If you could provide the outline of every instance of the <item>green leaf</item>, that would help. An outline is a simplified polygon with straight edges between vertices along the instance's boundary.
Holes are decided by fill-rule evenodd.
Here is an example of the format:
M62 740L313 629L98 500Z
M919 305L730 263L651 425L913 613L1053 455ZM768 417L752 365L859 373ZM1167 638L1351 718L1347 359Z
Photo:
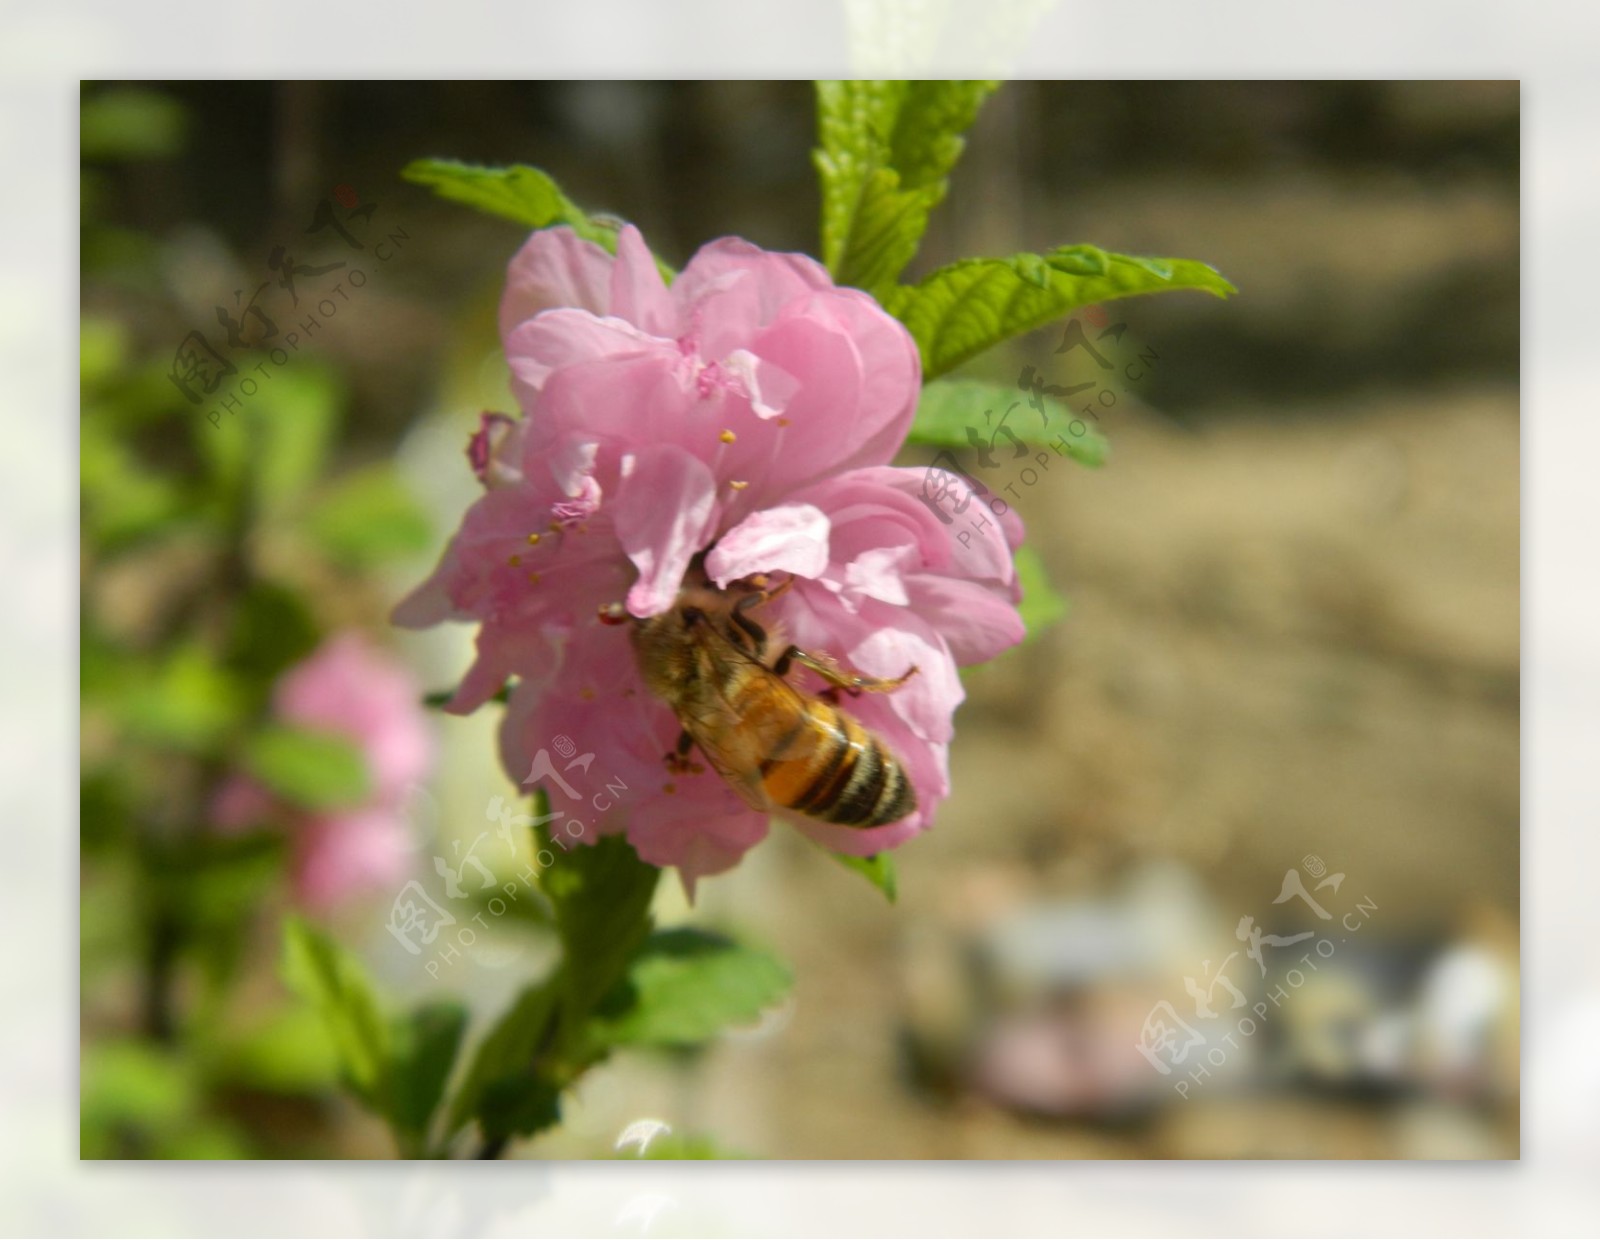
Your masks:
M99 553L109 555L132 548L174 528L190 511L189 495L172 479L152 471L101 419L85 417L80 424L80 488L85 541Z
M80 1111L84 1125L99 1128L129 1122L156 1129L172 1126L191 1116L200 1103L199 1084L195 1078L194 1065L144 1042L126 1040L86 1047L83 1053Z
M380 464L349 473L333 484L314 504L306 517L306 529L330 558L353 569L369 568L390 559L421 553L431 547L432 524L420 503L390 465Z
M254 945L252 911L261 908L275 889L281 887L287 842L276 832L248 831L236 834L208 831L187 848L179 849L143 881L160 903L177 911L193 945L191 949L214 993L231 981Z
M196 1056L171 1053L131 1039L84 1048L80 1095L80 1159L124 1158L173 1159L192 1158L238 1159L259 1156L231 1123L206 1114L206 1097Z
M860 875L881 891L890 904L897 903L897 874L892 855L886 852L865 858L829 851L830 856L842 866Z
M822 184L822 246L824 262L839 282L854 285L880 295L890 287L916 253L930 214L946 195L948 175L965 147L962 135L970 126L983 101L999 83L989 81L826 81L817 83L818 148L813 156Z
M603 836L591 845L574 844L563 851L552 847L556 860L541 874L541 885L552 904L557 929L566 959L582 963L565 974L566 1002L570 1021L581 1019L611 989L651 930L649 908L661 871L641 860L622 834Z
M124 324L115 319L98 317L85 317L80 324L80 385L85 390L101 387L116 377L127 364L129 349L128 331Z
M467 1009L458 1003L441 1001L428 1003L394 1022L391 1035L393 1047L386 1112L404 1156L417 1157L426 1152L428 1127L444 1093L468 1019Z
M630 966L624 984L607 999L593 1025L592 1034L606 1045L671 1047L690 1046L709 1040L727 1026L754 1022L764 1010L782 1000L793 980L786 967L769 954L739 945L723 937L685 927L652 934Z
M615 253L621 222L610 216L591 215L571 201L548 174L535 167L519 164L506 167L485 167L449 160L417 159L402 170L404 179L432 188L440 197L537 229L561 225L571 226L578 235ZM672 269L657 259L657 265L666 281L672 279Z
M317 810L348 808L362 803L370 794L370 775L364 755L354 742L339 734L270 724L248 741L243 759L246 769L271 791L294 804Z
M1026 641L1031 640L1041 631L1063 618L1068 610L1067 600L1053 588L1041 558L1033 547L1025 545L1015 551L1014 560L1022 593L1019 610L1027 631Z
M515 1136L532 1136L560 1122L562 1085L527 1071L521 1074L501 1078L486 1085L478 1106L479 1125L484 1135L490 1138L507 1138Z
M168 96L143 87L116 87L95 92L83 99L80 110L80 158L87 160L145 160L171 157L181 151L186 128L186 116L182 105Z
M213 433L224 435L242 428L248 431L257 499L267 510L290 507L311 485L323 470L336 427L342 398L337 381L329 372L302 362L278 368L253 397L240 400L245 412L243 427L233 427L231 417L224 417Z
M1028 391L991 382L946 379L925 384L906 442L955 449L986 445L993 439L1001 453L1009 453L1010 443L996 430L1001 421L1020 441L1050 446L1058 453L1094 469L1101 466L1109 455L1109 443L1091 424L1051 397L1042 397L1043 413L1033 408Z
M287 985L320 1012L335 1043L343 1078L354 1093L376 1111L382 1112L391 1048L390 1028L383 1016L378 997L361 961L299 917L289 918L285 925L282 973Z
M208 417L196 416L190 421L190 433L198 454L204 462L213 497L219 510L232 513L241 498L243 484L247 478L256 455L251 433L246 426L240 426L237 421L212 423Z
M903 322L917 342L922 357L924 380L932 379L1006 339L1037 329L1084 306L1119 298L1175 289L1196 289L1224 297L1238 290L1211 267L1192 260L1139 258L1108 252L1091 245L1063 246L1043 255L1021 254L1001 259L967 259L939 269L917 284L893 288L880 297L888 311Z
M203 1039L199 1054L213 1076L246 1087L281 1094L304 1095L321 1093L333 1085L339 1075L340 1063L328 1026L318 1011L309 1005L295 1004L263 1017L255 1016L246 1030L236 1034L214 1033Z
M154 1153L157 1157L175 1160L236 1161L260 1156L257 1151L252 1150L244 1135L232 1121L201 1117L170 1134Z
M254 579L239 598L227 633L225 663L249 684L263 706L275 677L313 652L320 639L319 629L307 602L299 592L269 580Z
M204 753L216 748L241 717L242 695L238 681L206 651L196 644L185 644L176 649L157 666L130 661L125 667L111 669L110 693L115 717L130 739Z

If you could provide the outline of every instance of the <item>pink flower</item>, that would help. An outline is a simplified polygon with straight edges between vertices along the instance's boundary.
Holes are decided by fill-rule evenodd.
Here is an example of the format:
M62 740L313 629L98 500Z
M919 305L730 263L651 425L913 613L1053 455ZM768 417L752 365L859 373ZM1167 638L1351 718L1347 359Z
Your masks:
M212 822L227 831L273 822L289 827L294 845L293 880L297 900L308 907L324 911L361 892L399 886L405 879L411 847L404 809L409 792L428 772L433 760L433 739L420 703L420 690L407 671L355 633L344 633L325 642L305 660L285 672L274 687L273 716L280 723L340 734L354 742L365 756L372 788L364 804L337 812L316 813L284 805L253 779L237 774L224 783L212 805Z
M606 781L628 789L598 815L555 796L554 808L585 814L603 832L624 830L645 861L678 867L685 882L729 868L767 832L768 814L750 808L713 772L671 775L662 762L681 730L669 707L645 691L626 629L599 623L597 609L621 601L637 619L664 613L700 571L720 588L758 573L794 580L758 614L803 649L825 652L862 674L896 678L915 665L919 672L894 693L851 699L845 707L894 751L912 780L919 808L901 821L863 831L792 816L797 826L830 848L866 857L924 831L948 790L947 755L954 710L964 696L955 666L989 658L1023 637L1011 551L1022 535L1014 517L949 521L924 498L925 471L889 467L911 424L920 385L919 358L909 334L866 293L834 286L824 269L804 255L769 253L736 238L707 244L668 287L635 228L625 227L615 257L564 228L535 233L512 261L499 321L522 419L487 414L468 454L487 491L469 510L434 574L395 610L396 623L419 628L450 619L478 623L477 657L448 708L467 714L516 677L501 733L503 763L514 779L524 780L537 753L563 734L594 754L592 794ZM821 683L807 671L790 678L813 693Z

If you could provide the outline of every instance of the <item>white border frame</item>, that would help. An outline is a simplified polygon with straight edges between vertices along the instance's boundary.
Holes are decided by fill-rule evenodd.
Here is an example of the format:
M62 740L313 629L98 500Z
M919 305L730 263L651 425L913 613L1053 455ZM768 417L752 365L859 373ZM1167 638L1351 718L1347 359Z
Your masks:
M740 0L607 0L600 4L399 3L362 9L307 2L197 6L166 1L137 5L74 3L10 11L0 41L0 134L8 170L0 306L9 469L0 479L0 571L12 587L0 615L0 671L6 690L0 749L11 849L3 874L7 1019L0 1023L1 1226L27 1234L282 1235L638 1234L618 1213L655 1193L654 1235L1368 1235L1584 1234L1600 1224L1593 1151L1600 1146L1600 972L1593 953L1600 846L1591 764L1600 748L1600 583L1595 576L1593 475L1600 450L1593 354L1597 313L1588 267L1596 209L1600 82L1592 70L1600 16L1583 4L1075 2L906 0L923 20L886 19L874 1L809 6ZM1523 80L1526 230L1524 520L1527 612L1524 863L1524 1161L1520 1164L903 1164L103 1165L76 1163L75 599L76 79L83 77L812 76L853 72L1030 77L1493 77ZM936 37L926 24L943 13L949 29Z

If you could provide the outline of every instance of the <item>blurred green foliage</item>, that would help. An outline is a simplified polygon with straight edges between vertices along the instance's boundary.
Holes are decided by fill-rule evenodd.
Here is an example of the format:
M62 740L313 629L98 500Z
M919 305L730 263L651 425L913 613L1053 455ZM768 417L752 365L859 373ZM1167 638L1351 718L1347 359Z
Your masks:
M169 378L180 329L165 342L148 324L181 322L160 273L164 238L121 228L109 170L180 154L189 126L183 107L155 87L88 87L81 111L83 316L81 328L81 782L83 1048L81 1150L83 1157L225 1158L325 1152L318 1117L341 1063L325 1025L305 1003L282 989L250 986L251 947L284 911L290 842L272 821L248 831L223 831L212 822L213 801L231 773L251 769L278 797L277 817L359 799L371 780L362 757L343 739L283 729L268 720L273 683L347 616L327 605L335 582L353 598L382 591L357 577L428 546L432 530L420 507L388 466L341 470L337 456L345 392L329 368L297 355L234 412L210 421ZM273 1125L253 1123L269 1098Z

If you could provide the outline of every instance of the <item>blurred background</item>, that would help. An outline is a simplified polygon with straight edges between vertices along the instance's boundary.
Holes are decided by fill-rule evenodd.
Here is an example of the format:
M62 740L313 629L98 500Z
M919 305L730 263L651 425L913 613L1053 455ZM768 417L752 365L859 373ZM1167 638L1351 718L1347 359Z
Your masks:
M621 1059L590 1075L559 1130L514 1149L533 1157L609 1157L664 1129L716 1156L795 1158L1486 1158L1518 1155L1518 581L1519 91L1504 82L1008 83L985 107L910 277L954 258L1086 241L1127 253L1204 259L1240 287L1230 302L1184 293L1111 304L1080 317L1111 371L1047 329L972 363L965 375L1011 383L1026 364L1055 384L1092 380L1112 458L1095 472L1061 462L1030 482L1000 453L985 482L1013 499L1067 611L1023 647L969 673L952 756L954 792L935 830L900 851L898 907L784 829L688 905L664 889L658 917L725 926L790 960L797 982L786 1006L695 1057ZM492 758L493 709L465 721L411 708L423 693L451 688L468 662L470 632L393 633L387 609L427 569L477 487L460 454L482 408L511 408L492 325L502 277L522 230L438 200L397 176L417 156L540 165L580 204L631 219L674 266L716 235L816 251L811 87L804 83L88 83L82 95L82 1152L85 1157L389 1157L387 1133L338 1093L326 1033L278 976L282 917L305 909L360 952L397 996L458 995L487 1018L548 961L549 946L507 917L449 960L411 955L386 927L407 883L462 917L514 790Z

